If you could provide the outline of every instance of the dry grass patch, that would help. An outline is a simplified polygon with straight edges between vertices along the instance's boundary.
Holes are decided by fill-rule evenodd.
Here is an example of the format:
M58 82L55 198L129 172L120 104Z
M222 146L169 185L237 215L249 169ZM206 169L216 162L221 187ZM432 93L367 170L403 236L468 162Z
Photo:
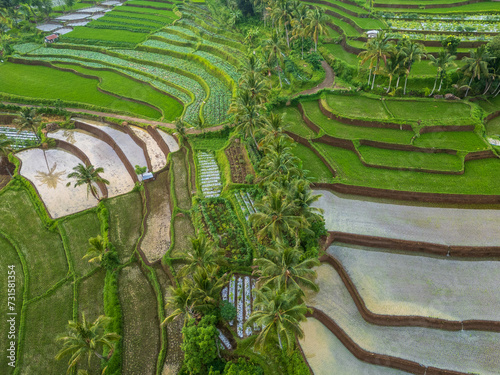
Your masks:
M169 201L168 171L159 174L155 181L148 183L146 186L149 192L149 199L148 206L149 214L147 220L147 231L141 244L141 249L146 256L149 262L153 262L163 257L170 245L170 233L171 211Z
M21 374L65 374L68 364L69 357L65 357L59 361L55 360L55 356L60 349L62 344L55 341L56 337L67 332L67 327L68 321L73 319L72 307L73 299L73 291L71 283L67 282L51 295L28 305L26 315L25 338L21 356Z
M157 312L157 301L153 289L137 265L134 265L121 270L119 278L119 296L123 311L123 375L133 374L150 375L156 374L156 369L157 359L160 348L160 324Z
M133 192L121 196L106 200L105 204L109 211L109 226L110 240L115 246L119 256L120 262L129 259L135 249L135 246L140 235L142 220L142 200L139 192Z

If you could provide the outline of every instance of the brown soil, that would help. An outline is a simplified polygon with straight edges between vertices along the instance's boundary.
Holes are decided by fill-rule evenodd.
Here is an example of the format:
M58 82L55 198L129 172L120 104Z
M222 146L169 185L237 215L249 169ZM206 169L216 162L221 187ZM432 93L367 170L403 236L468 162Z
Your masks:
M42 122L61 122L66 120L64 116L58 115L50 115L44 114L42 117Z
M15 166L14 164L8 162L7 159L3 158L0 161L0 189L7 185L7 184L10 180L10 176L14 174ZM10 175L9 174L10 171Z
M246 183L245 178L247 174L251 174L252 172L248 165L244 152L240 144L233 144L225 150L226 155L229 161L231 173L231 178L233 183Z

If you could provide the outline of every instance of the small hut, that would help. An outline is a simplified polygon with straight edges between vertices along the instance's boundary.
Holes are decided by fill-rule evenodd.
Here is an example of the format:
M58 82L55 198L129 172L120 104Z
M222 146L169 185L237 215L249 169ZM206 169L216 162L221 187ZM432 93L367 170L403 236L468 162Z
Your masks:
M377 30L370 30L366 32L368 38L376 38L379 33L379 31Z
M59 37L59 35L55 33L45 37L45 43L52 43L58 39Z

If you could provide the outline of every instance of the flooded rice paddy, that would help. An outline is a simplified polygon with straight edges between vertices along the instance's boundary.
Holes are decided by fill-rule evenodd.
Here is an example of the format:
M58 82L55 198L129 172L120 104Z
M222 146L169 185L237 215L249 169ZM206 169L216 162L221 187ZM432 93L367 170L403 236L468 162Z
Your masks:
M360 314L350 295L336 271L330 265L324 264L317 269L320 292L308 295L306 303L321 310L333 319L347 335L363 349L371 352L393 356L417 362L425 366L432 366L443 369L487 375L497 374L500 367L500 333L473 331L448 331L416 327L397 327L379 326L367 323Z
M379 314L433 317L450 320L485 320L500 321L500 271L500 261L463 260L411 255L341 244L336 244L328 249L328 253L335 257L344 267L370 311Z
M90 193L87 197L87 190L86 186L81 186L74 188L74 180L67 177L68 174L72 172L72 168L83 162L74 155L62 149L52 149L44 151L44 150L37 148L22 151L16 154L23 164L19 173L33 183L52 218L57 218L71 214L96 206L98 202ZM65 186L69 182L73 184L69 187Z
M109 181L108 190L108 196L111 197L126 193L134 188L134 182L123 164L111 146L100 140L91 134L79 129L61 130L49 133L49 136L56 139L60 139L73 144L85 153L94 167L102 167L105 171L100 175Z
M342 375L346 374L353 375L401 375L409 373L386 367L373 365L359 360L341 343L339 339L320 322L313 318L308 318L306 322L301 323L301 327L305 333L304 338L299 340L301 346L308 362L315 374L319 375L332 373Z
M323 196L313 205L325 209L326 230L407 240L429 242L447 245L476 246L498 246L500 242L500 231L497 226L500 221L500 209L475 209L434 207L429 205L419 206L415 204L393 203L378 199L362 198L335 193L327 190L314 190Z
M143 140L146 144L149 156L151 160L152 168L153 166L153 171L157 171L165 167L166 163L166 157L156 142L148 132L144 129L134 126L129 126L139 138Z
M175 138L169 134L163 131L158 129L158 132L163 139L167 145L170 151L171 152L175 152L179 150L179 146Z

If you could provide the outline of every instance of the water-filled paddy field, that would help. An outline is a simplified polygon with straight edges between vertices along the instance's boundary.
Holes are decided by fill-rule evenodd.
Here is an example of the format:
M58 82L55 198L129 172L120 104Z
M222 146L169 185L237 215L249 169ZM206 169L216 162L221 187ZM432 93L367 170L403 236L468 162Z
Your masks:
M388 250L378 249L336 243L328 249L328 253L340 262L359 292L368 309L372 312L378 314L433 317L450 320L485 320L500 321L500 292L497 287L500 283L499 261L459 259L448 257L433 257L392 252Z
M497 246L500 242L500 232L497 227L500 220L500 210L491 207L482 209L450 208L439 207L428 205L420 206L403 202L390 202L382 200L349 196L324 190L314 190L323 196L314 205L325 209L326 230L415 241L421 241L449 245L474 246Z

